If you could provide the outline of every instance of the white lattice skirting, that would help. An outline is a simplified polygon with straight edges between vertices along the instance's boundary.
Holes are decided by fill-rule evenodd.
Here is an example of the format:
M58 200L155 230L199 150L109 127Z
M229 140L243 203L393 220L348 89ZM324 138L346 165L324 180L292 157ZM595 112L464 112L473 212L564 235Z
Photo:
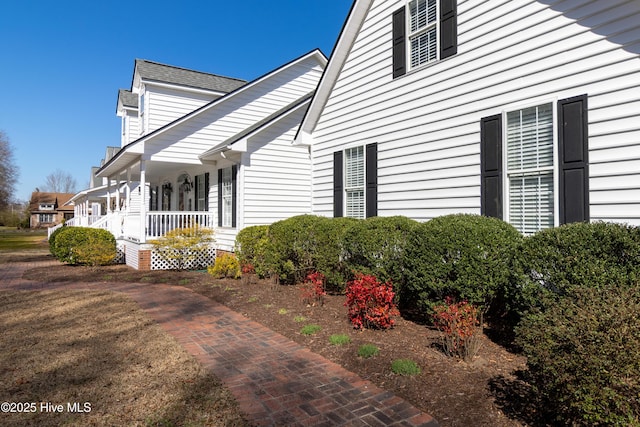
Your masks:
M153 250L151 254L151 270L158 270L180 269L192 270L205 269L209 266L214 264L215 260L215 248L211 247L203 251L197 252L192 255L185 254L182 258L184 261L182 267L180 266L181 262L175 259L173 259L175 255L162 257L157 251Z

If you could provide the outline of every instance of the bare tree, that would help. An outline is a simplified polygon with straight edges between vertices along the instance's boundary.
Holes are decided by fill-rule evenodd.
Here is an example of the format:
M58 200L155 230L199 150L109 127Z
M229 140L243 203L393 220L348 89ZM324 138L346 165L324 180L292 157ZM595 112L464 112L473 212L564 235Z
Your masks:
M19 171L13 155L13 148L10 143L8 136L2 131L0 131L0 210L4 210L6 208L12 203L14 195L15 187L19 174Z
M76 181L70 174L59 169L56 170L56 171L50 174L46 177L46 181L44 185L44 191L58 193L75 193L77 185Z

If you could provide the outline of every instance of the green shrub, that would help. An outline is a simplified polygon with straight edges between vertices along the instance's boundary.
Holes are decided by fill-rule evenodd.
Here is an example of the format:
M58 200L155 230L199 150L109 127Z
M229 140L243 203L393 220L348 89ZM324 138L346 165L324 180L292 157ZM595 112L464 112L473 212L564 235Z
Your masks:
M334 219L311 215L302 215L276 222L269 227L268 242L265 251L269 258L267 263L282 283L302 283L310 272L317 271L325 275L327 288L344 287L346 277L343 266L340 260L342 237L346 228L355 220L348 218L338 218Z
M50 235L48 240L50 253L55 256L57 257L56 250L57 250L56 245L56 240L57 236L61 233L64 228L65 230L65 226L63 226L58 228Z
M359 357L368 358L375 356L379 353L379 348L376 346L372 344L364 344L359 347L358 352Z
M263 278L268 276L268 268L265 262L265 251L268 241L268 235L269 225L259 225L247 227L239 231L236 237L235 246L235 252L242 268L246 266L252 266L256 274Z
M540 400L540 406L557 418L553 421L559 425L640 425L640 311L640 287L604 285L597 287L575 287L570 294L560 299L554 298L554 304L546 304L546 310L535 309L526 315L517 329L517 343L522 347L527 358L529 381Z
M484 311L489 309L496 296L501 295L509 285L512 274L512 263L514 254L522 239L521 235L514 227L499 219L475 215L457 214L439 217L414 227L409 237L406 250L406 281L407 292L411 297L426 314L430 314L434 305L445 302L445 297L452 297L456 300L465 300L479 307Z
M404 268L405 250L409 234L414 227L419 226L418 222L402 216L392 217L374 217L353 223L345 232L343 248L344 260L347 271L374 275L382 282L392 281L397 298L401 298L404 285L406 281Z
M226 278L239 279L241 276L240 268L240 264L238 260L235 255L227 253L223 253L219 256L217 256L214 265L208 267L208 273L217 278Z
M112 263L116 256L116 244L114 236L106 230L83 227L63 227L55 232L54 245L50 249L53 255L62 262L73 264L82 264L94 266L99 265L104 265Z
M204 227L196 226L191 227L177 228L166 233L164 237L148 242L153 245L153 250L165 261L175 269L197 268L206 266L198 264L198 260L206 258L206 254L211 249L211 244L215 241L213 237L213 230Z
M577 288L588 287L602 287L614 283L623 287L634 286L640 279L640 229L622 224L598 222L594 223L575 223L544 230L524 239L517 260L517 271L522 273L518 288L513 288L509 299L518 303L518 311L525 312L529 307L538 305L543 301L553 302ZM547 294L547 298L543 298L541 294Z
M392 362L391 368L393 373L400 375L410 376L420 374L421 371L418 365L413 361L409 359L397 359Z
M329 340L330 344L335 345L342 345L350 343L350 338L348 335L344 334L334 334L329 337Z

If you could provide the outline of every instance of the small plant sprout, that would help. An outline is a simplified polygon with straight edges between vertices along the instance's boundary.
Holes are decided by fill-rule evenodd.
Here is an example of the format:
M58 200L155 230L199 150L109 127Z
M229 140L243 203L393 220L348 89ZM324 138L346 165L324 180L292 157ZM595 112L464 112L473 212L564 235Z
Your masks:
M372 344L364 344L359 347L358 351L358 355L363 358L369 358L375 356L379 353L379 348L376 346Z
M310 325L305 325L301 330L301 334L306 335L311 335L315 334L321 330L321 326L313 324L308 324Z
M249 296L248 302L252 303L257 301L259 299L255 296L251 296L250 298Z
M399 375L410 376L420 374L421 371L418 365L413 361L409 359L397 359L392 362L391 368L394 373Z
M342 345L350 343L350 339L348 335L344 334L335 334L330 336L329 341L332 345Z
M278 311L278 314L282 315L286 315L288 312L288 310L284 308L280 308Z
M307 319L306 317L298 315L299 316L295 316L293 320L297 323L301 323L306 321Z

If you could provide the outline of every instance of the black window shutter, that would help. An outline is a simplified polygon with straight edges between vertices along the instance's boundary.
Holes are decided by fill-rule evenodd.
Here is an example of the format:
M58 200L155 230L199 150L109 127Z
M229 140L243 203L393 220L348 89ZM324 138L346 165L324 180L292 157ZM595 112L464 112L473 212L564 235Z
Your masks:
M559 209L560 223L564 224L589 220L589 182L588 159L588 121L587 94L558 101L558 118L559 182Z
M209 211L209 174L207 171L204 176L205 202L204 212L205 211Z
M481 119L481 211L482 215L503 219L502 180L502 115L495 115L487 117Z
M222 189L223 185L222 184L223 174L222 169L218 169L218 227L222 227L223 204L222 197Z
M377 143L374 143L366 145L366 151L365 155L366 161L365 169L366 177L366 217L373 217L377 216L377 178L378 174L377 167Z
M334 152L333 175L333 206L334 204L333 215L335 217L343 217L343 151L338 151Z
M440 0L440 59L444 59L457 53L457 0Z
M392 51L393 73L393 78L395 78L406 74L406 30L405 7L403 6L392 14Z
M237 178L238 166L233 164L232 169L232 227L236 227L237 223Z

